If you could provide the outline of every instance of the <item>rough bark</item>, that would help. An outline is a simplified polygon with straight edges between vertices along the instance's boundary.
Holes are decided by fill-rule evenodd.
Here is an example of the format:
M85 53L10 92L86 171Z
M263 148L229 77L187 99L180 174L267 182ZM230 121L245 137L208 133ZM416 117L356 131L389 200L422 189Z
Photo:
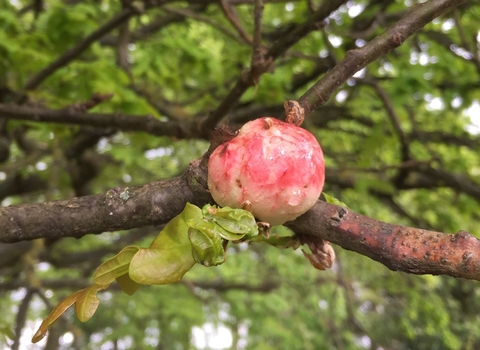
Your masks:
M187 172L181 177L133 188L114 188L103 194L75 198L61 201L13 206L0 208L0 224L4 231L0 235L0 242L11 243L43 237L53 238L68 237L80 237L87 234L166 223L181 211L187 201L200 206L207 203L213 203L206 185L206 166L198 160L192 163ZM463 231L454 235L386 223L360 215L342 207L319 201L307 213L285 225L295 232L320 237L347 249L369 257L383 264L393 270L416 274L440 274L471 279L480 280L480 240Z

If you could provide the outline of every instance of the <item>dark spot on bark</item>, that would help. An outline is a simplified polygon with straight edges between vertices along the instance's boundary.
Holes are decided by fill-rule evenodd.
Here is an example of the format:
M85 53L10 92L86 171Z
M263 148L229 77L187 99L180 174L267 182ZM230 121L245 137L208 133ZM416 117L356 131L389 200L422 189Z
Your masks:
M346 214L347 214L348 210L344 208L340 207L337 212L336 212L331 216L329 220L329 224L333 227L337 227L339 226L341 221Z
M415 252L419 251L418 250L418 248L414 247L413 250Z
M424 259L427 260L430 258L430 253L431 252L427 251L424 256Z
M392 37L392 41L394 44L394 45L398 46L402 45L405 40L405 38L403 34L399 32L395 32Z
M240 180L241 179L236 179L236 183L239 188L242 188L242 184Z
M441 257L440 259L440 263L443 264L447 264L449 263L448 259L444 258L446 257Z
M462 230L461 230L457 232L456 235L458 238L462 238L465 239L469 238L470 234L469 232Z

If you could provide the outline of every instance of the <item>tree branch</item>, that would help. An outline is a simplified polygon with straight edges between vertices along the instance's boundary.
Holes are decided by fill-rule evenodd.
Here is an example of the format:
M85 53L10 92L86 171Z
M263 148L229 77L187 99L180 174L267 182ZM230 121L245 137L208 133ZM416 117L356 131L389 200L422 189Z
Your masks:
M358 71L365 67L372 62L403 44L406 39L437 17L451 9L465 2L467 0L431 0L416 6L404 16L394 25L359 49L355 49L347 52L345 58L334 68L327 73L304 94L300 98L298 102L305 110L305 114L307 115L326 102L337 88Z
M227 19L238 32L243 42L248 45L252 45L252 39L246 30L242 26L238 18L238 15L235 8L231 5L230 5L228 1L224 0L219 0L219 4Z
M202 124L202 130L206 133L214 128L217 124L236 104L245 91L259 81L260 76L268 70L273 62L283 53L305 36L313 30L319 28L319 24L324 25L323 21L334 11L343 4L347 0L334 0L324 2L317 12L313 14L301 25L296 28L273 45L264 56L265 62L262 69L258 67L243 72L233 88L216 109Z
M24 90L33 90L38 87L41 83L58 69L66 65L75 59L89 47L94 42L127 20L136 13L132 6L124 10L112 18L106 23L93 32L82 41L80 42L74 47L68 50L54 61L27 81Z
M317 236L343 247L369 257L383 264L392 270L416 274L446 275L471 279L480 280L480 240L465 231L461 231L454 235L414 228L400 226L386 223L372 219L350 211L345 208L318 201L314 207L295 221L287 223L286 226L299 233Z
M264 5L262 0L255 0L254 5L254 31L252 44L252 48L253 54L252 52L251 66L252 68L258 66L262 65L264 62L264 58L262 48L262 21Z
M205 162L193 161L190 167L183 176L134 188L115 188L106 193L53 202L27 204L0 208L0 225L3 229L0 235L0 242L10 243L40 238L80 237L87 234L166 223L181 211L187 201L200 206L213 201L207 189ZM443 274L451 276L480 280L480 240L463 231L455 235L389 224L357 214L341 207L319 201L307 213L285 225L298 233L316 236L376 260L393 270L398 270L415 274Z
M21 333L25 325L30 302L35 293L35 289L28 289L25 296L20 304L17 314L15 325L15 336L14 341L12 345L12 350L18 350L20 345Z
M163 122L151 116L143 116L119 114L84 113L73 108L69 108L56 110L42 109L21 106L0 104L0 118L4 118L20 120L26 120L38 122L47 122L72 125L86 125L101 128L110 128L114 130L133 131L142 131L153 135L162 136L170 136L180 139L196 137L200 137L197 124L196 122L182 121L181 123L172 121Z
M60 201L26 204L16 206L0 207L0 224L3 228L0 237L0 242L11 243L45 237L51 238L74 237L80 237L89 233L98 233L166 223L183 210L186 202L201 205L208 202L212 202L210 195L206 190L206 180L205 169L199 175L200 167L192 165L181 177L156 182L140 187L118 187L101 194L80 197Z

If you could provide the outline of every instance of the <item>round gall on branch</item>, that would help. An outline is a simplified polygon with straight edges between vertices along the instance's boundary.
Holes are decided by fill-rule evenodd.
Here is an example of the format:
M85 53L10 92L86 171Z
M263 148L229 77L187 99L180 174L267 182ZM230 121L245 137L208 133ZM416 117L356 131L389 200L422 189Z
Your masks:
M247 123L240 130L238 136L220 146L211 154L208 166L208 186L214 199L219 205L249 209L257 219L274 225L278 225L296 218L312 207L318 199L323 187L325 175L323 152L315 137L306 130L292 124L286 123L270 117L263 117Z

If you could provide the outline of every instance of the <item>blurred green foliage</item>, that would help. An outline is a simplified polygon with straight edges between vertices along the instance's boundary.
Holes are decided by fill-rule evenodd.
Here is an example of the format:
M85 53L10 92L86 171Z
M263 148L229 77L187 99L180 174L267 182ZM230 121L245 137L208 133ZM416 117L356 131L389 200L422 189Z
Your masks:
M80 324L71 313L57 326L58 349L395 349L480 349L480 283L446 277L409 275L391 270L367 258L334 246L338 259L332 269L323 272L313 269L300 251L282 250L259 244L229 245L227 263L211 269L196 265L179 284L141 288L133 298L114 291L99 293L102 304L93 319ZM435 20L393 52L375 62L346 83L323 109L304 124L320 141L325 154L328 171L325 191L360 213L384 221L450 232L464 229L479 237L480 199L443 181L416 187L418 172L409 174L402 189L393 182L402 161L399 138L378 94L364 79L374 80L388 95L416 161L426 163L480 186L480 140L472 125L479 122L480 78L478 19L480 15L478 0ZM217 23L217 27L190 17L164 26L128 44L128 70L117 65L115 44L119 30L114 30L88 48L79 58L59 69L27 96L36 105L54 109L89 100L93 93L114 93L113 98L94 107L91 112L151 115L161 120L184 120L205 116L216 108L251 59L251 48L227 35L220 27L235 31L217 4L206 4L201 15ZM121 2L112 0L61 1L43 0L40 12L25 8L31 5L27 0L0 1L0 88L21 93L27 80L121 10ZM299 98L321 75L314 75L298 88L292 82L299 76L313 73L321 57L340 61L348 50L359 47L396 20L417 1L349 1L330 17L327 26L306 36L276 62L275 69L244 94L238 108L281 105L285 99ZM180 140L141 133L118 132L102 138L88 153L93 157L104 156L99 172L88 184L88 193L102 193L115 186L135 186L179 175L209 147L203 139ZM51 242L36 267L46 299L52 306L90 279L95 267L123 247L131 232L116 232ZM7 205L67 198L76 195L68 171L69 161L56 156L55 151L40 156L26 165L18 165L26 156L24 150L12 142L9 159L0 170L4 178L37 176L48 182L48 189L5 196L1 205ZM26 278L21 263L0 265L0 347L9 345L25 289L14 285ZM10 120L9 129L24 128L26 139L34 140L36 147L57 150L68 146L82 128ZM308 17L308 2L266 3L263 24L265 38L293 23L301 23ZM50 308L36 295L30 305L22 345L24 349L45 348L45 341L33 348L27 338ZM128 21L132 34L170 13L158 5ZM252 5L236 5L240 23L251 34L253 26ZM134 242L140 245L150 242L159 228L144 231ZM322 124L322 115L331 108L339 108L341 116ZM175 112L167 116L151 102L170 106ZM164 6L193 10L187 2L173 2ZM70 265L68 260L85 253L86 259ZM276 227L274 233L289 235L286 228Z

